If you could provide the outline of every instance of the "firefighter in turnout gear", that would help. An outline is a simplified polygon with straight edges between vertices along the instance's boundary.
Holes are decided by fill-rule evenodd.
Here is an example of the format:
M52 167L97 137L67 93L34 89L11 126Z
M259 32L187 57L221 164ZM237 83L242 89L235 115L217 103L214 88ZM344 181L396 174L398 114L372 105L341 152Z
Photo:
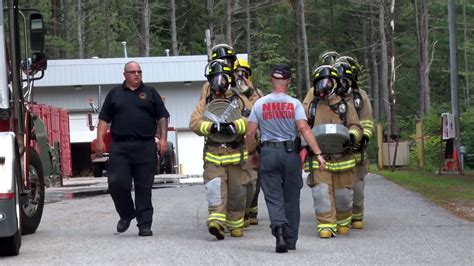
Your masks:
M355 159L351 152L351 146L360 142L363 132L353 104L345 101L335 93L336 88L340 85L337 70L329 65L323 65L313 70L313 87L309 91L303 103L308 119L309 127L326 124L335 124L344 125L349 131L350 139L343 151L329 152L322 150L326 162L326 169L321 171L315 154L310 150L304 164L305 171L310 173L306 182L312 189L318 234L322 238L329 238L338 234L348 234L352 216L352 181L354 174Z
M235 64L234 72L234 76L236 80L236 85L237 91L246 96L250 103L252 107L258 99L264 96L261 90L253 87L251 80L251 69L248 61L244 59L238 58ZM260 190L259 169L254 170L250 166L248 170L250 178L249 182L246 186L247 190L246 197L245 222L245 227L248 227L250 225L257 225L258 223L257 214L258 216L258 198Z
M363 218L364 204L364 197L365 177L368 173L369 169L369 160L367 159L366 148L369 141L374 134L375 130L375 124L373 118L373 113L370 101L366 92L358 87L357 78L360 68L356 60L351 57L343 56L336 61L335 66L338 71L339 76L341 80L341 86L337 93L348 102L353 102L363 129L363 135L360 144L355 147L354 152L356 160L356 165L354 169L355 175L353 186L353 203L352 228L357 229L362 229L364 226Z
M218 44L211 49L211 60L221 59L221 60L225 61L225 63L233 69L235 68L237 58L236 53L232 47L226 44ZM205 82L202 87L201 89L200 100L205 99L206 97L210 96L211 92L211 88L209 82ZM232 82L231 87L235 87L235 79L232 79Z
M233 72L231 67L221 60L213 60L206 67L206 76L211 88L211 95L200 100L191 116L189 127L197 134L205 137L204 156L204 179L209 213L207 223L210 234L221 240L225 238L225 229L227 228L233 237L243 237L242 229L244 225L245 195L245 185L249 178L247 168L248 153L245 145L244 136L246 132L247 118L250 113L250 104L247 99L230 89L233 77ZM231 120L230 115L237 115L237 119ZM217 112L225 109L221 114ZM219 107L213 109L213 105Z

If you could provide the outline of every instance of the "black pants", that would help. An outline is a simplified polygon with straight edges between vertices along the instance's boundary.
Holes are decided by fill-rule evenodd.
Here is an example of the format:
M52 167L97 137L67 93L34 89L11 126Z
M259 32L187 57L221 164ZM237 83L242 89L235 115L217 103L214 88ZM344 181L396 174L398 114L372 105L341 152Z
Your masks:
M151 225L153 216L152 193L152 187L157 166L156 147L154 140L148 141L112 142L108 167L108 177L109 191L114 203L117 212L121 218L137 218L137 225ZM135 206L131 195L132 183L133 179L135 194Z
M257 207L258 205L258 199L261 187L261 172L259 168L257 171L257 178L255 190L255 194L250 206L251 209Z
M277 145L273 147L269 146L262 147L261 154L261 185L264 195L270 218L272 234L276 226L282 226L285 228L287 239L290 244L296 244L298 237L300 218L300 191L303 185L302 177L301 160L296 152L287 153L282 142Z

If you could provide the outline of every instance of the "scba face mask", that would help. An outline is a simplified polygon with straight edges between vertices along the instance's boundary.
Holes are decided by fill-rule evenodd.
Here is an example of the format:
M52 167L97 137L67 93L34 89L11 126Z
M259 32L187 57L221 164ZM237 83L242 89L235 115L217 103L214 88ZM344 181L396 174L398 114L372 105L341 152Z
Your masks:
M333 90L334 86L335 83L333 79L329 78L324 78L314 82L314 95L315 97L324 98Z
M337 94L341 96L344 96L351 93L351 89L352 83L349 79L343 78L340 79L341 83L340 86L337 90Z
M233 67L235 63L235 59L231 57L227 57L220 59L222 60L228 65L231 67Z
M248 71L247 71L244 69L239 68L237 69L236 69L234 73L236 73L238 77L243 77L241 78L249 79L250 76L249 75Z
M212 90L218 95L225 93L225 91L229 88L230 82L230 78L228 75L221 73L222 74L218 74L211 76L211 78L209 80L210 85Z

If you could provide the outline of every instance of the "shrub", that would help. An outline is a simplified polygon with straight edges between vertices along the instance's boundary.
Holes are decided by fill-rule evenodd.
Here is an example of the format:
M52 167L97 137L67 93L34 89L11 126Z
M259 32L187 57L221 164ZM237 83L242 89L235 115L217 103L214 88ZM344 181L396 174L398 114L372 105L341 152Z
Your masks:
M434 171L439 169L440 159L441 154L444 150L446 145L445 141L441 142L441 112L433 112L433 114L425 117L424 122L425 158L425 171ZM470 108L465 112L461 113L460 121L461 141L465 148L467 154L474 154L474 108ZM414 146L410 151L410 165L416 166L417 162L417 157L416 146ZM471 169L474 168L474 161L465 161L465 168ZM411 133L408 138L415 140L416 139L415 132ZM440 149L442 144L443 150Z

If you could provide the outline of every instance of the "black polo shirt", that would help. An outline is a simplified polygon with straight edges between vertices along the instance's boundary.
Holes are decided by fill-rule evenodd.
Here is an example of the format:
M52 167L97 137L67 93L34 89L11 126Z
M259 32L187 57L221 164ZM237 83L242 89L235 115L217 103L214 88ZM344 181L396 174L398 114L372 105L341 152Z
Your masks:
M116 140L131 138L144 139L150 139L154 137L157 130L157 121L162 118L169 118L169 114L159 94L154 88L147 86L142 83L137 89L133 91L126 86L124 81L123 85L112 88L106 97L99 115L99 119L111 123L111 134L113 139Z

